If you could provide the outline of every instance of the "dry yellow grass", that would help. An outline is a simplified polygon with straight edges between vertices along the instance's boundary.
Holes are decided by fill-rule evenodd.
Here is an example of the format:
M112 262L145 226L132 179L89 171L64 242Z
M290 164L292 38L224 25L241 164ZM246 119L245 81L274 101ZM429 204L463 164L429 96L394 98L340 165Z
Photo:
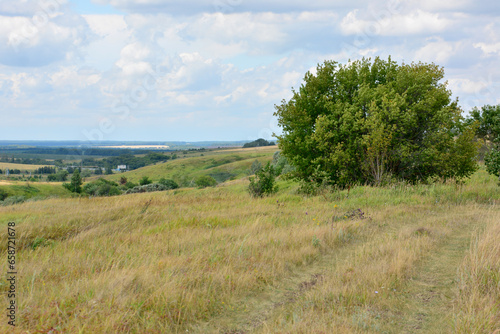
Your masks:
M487 221L488 225L484 232L479 234L473 241L468 255L464 260L459 272L458 290L454 313L454 326L455 332L464 333L500 333L500 218L498 215L493 219Z
M444 249L456 239L467 245L470 233L488 224L498 225L500 192L493 179L481 172L461 188L452 184L421 186L404 185L385 188L358 187L351 189L348 199L345 191L314 197L303 197L295 192L296 184L281 181L279 193L270 198L252 199L246 192L247 181L234 182L229 186L206 189L183 189L165 192L129 195L107 198L51 199L0 208L0 222L4 227L8 221L16 221L18 256L19 323L14 333L183 333L187 332L208 333L264 333L401 332L401 328L411 332L415 328L415 316L425 304L408 293L418 290L414 279L437 263L445 265L450 257ZM451 318L453 300L439 299L432 306L437 315ZM420 330L436 325L430 316L416 323ZM453 330L452 324L438 324L444 332ZM4 320L0 325L0 333L11 330ZM449 284L440 291L445 294L455 286ZM7 291L6 281L2 277L1 292ZM6 244L1 243L2 256L6 259ZM454 280L445 273L439 279ZM452 269L455 261L448 261Z
M8 168L9 170L12 169L18 169L22 171L31 171L35 170L39 168L45 167L47 165L36 165L26 164L10 163L0 162L0 169L4 170Z

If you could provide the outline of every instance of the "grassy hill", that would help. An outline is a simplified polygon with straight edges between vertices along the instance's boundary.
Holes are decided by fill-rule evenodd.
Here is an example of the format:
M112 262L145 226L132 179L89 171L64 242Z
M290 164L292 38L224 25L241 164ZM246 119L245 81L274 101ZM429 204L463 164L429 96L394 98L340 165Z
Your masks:
M10 169L8 170L14 169L18 169L22 171L22 172L27 171L33 171L45 166L47 165L38 165L24 164L12 163L0 162L0 168L1 170Z
M358 186L346 191L326 192L318 196L306 197L297 193L297 183L280 180L278 193L270 197L255 199L247 194L248 181L242 179L214 188L201 189L187 188L168 191L100 198L63 198L32 202L0 208L0 224L5 232L9 221L16 222L18 321L17 328L9 328L6 321L0 322L0 332L123 333L415 333L491 333L500 327L499 311L500 285L500 188L493 177L481 170L463 185L449 184L415 185L397 184L382 188ZM176 175L181 166L192 175L225 166L237 171L236 164L253 159L269 159L269 154L231 161L232 152L214 158L216 163L228 159L223 165L209 167L208 160L191 167L186 159L155 166L163 176ZM8 283L4 274L0 280L1 302L7 306ZM5 260L7 243L0 243L0 249ZM138 170L127 174L139 178L143 171Z
M273 153L277 150L276 146L271 147L264 147L244 149L236 149L213 151L202 156L198 153L196 157L190 157L178 159L150 166L143 167L132 171L107 176L104 178L115 181L118 181L122 176L133 182L137 183L143 176L148 176L152 181L157 181L163 178L172 179L183 186L194 186L193 180L202 175L209 175L215 178L219 182L237 179L248 176L248 172L253 162L257 160L264 164L268 161L271 161Z
M8 196L22 196L26 199L34 198L37 199L41 199L49 197L66 197L71 196L71 192L66 189L62 186L62 182L32 182L20 181L0 180L0 189L8 194Z

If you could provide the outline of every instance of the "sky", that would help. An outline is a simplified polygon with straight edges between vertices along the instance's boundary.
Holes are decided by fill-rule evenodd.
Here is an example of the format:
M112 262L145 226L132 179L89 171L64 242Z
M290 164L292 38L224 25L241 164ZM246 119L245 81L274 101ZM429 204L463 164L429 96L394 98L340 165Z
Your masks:
M400 0L380 1L332 0L182 0L0 0L0 140L77 140L96 142L102 140L169 141L239 140L270 139L281 131L273 114L275 105L291 98L293 88L299 88L305 73L326 60L333 60L344 64L349 60L378 56L386 59L390 55L397 63L431 62L444 67L448 87L466 114L472 107L500 103L500 5L497 0Z

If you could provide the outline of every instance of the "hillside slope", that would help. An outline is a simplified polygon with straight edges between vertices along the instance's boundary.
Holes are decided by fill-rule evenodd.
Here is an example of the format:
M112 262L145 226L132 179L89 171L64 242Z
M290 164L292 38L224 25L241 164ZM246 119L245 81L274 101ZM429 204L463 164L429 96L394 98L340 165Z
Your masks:
M172 179L183 186L194 186L193 181L198 177L204 175L209 175L215 178L218 182L222 182L241 178L249 175L249 171L253 162L257 160L264 164L268 161L272 161L272 155L278 149L274 146L270 147L243 149L224 150L201 156L194 157L182 158L150 166L143 167L132 171L106 176L104 177L109 180L118 181L121 177L125 177L130 181L137 183L142 177L147 176L153 181L157 181L163 178Z
M462 186L452 184L414 185L399 184L383 188L360 186L347 190L307 197L298 194L296 182L279 181L280 191L271 197L254 199L247 194L248 180L237 180L220 187L203 189L184 188L170 191L99 198L61 198L0 207L0 224L6 232L9 220L16 225L18 327L12 328L0 321L0 332L123 333L399 333L491 333L500 327L498 315L500 252L500 190L495 179L481 170ZM1 303L8 305L7 293L9 285L4 274L0 279ZM7 258L7 243L0 243L1 257Z

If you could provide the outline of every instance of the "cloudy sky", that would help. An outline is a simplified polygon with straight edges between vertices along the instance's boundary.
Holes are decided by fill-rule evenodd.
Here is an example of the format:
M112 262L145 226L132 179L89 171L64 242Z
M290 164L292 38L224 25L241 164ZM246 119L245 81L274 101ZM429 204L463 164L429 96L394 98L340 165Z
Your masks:
M328 58L344 63L349 59L378 56L408 63L414 61L434 62L444 67L449 87L465 111L474 106L500 103L500 6L497 0L418 0L386 1L328 0L75 0L0 0L0 140L156 140L160 141L241 140L269 137L279 129L273 116L274 105L291 97L291 88L300 86L303 74Z

